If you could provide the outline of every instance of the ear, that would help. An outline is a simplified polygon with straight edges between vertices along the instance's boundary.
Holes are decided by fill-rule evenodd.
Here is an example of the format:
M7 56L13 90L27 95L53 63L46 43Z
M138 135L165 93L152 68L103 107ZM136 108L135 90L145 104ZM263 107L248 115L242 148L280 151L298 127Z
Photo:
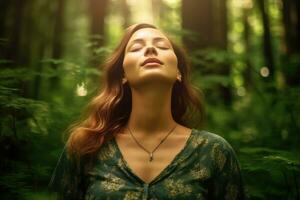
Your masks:
M125 84L127 82L127 78L123 77L122 80L122 84Z
M177 79L180 83L182 78L182 77L180 72L178 71L176 80Z

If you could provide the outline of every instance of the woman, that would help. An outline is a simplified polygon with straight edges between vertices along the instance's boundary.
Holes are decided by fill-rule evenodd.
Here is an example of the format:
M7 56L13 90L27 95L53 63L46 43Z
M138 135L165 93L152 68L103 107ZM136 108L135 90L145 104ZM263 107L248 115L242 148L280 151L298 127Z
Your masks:
M195 110L202 115L203 111L202 104L197 94L188 81L189 68L183 53L166 35L151 24L137 24L129 27L119 45L106 64L105 72L104 87L100 94L94 98L90 104L87 116L82 122L73 127L65 149L62 154L50 183L50 187L58 192L59 199L195 199L243 199L244 195L239 165L234 152L230 145L221 137L209 132L189 128L185 126L188 119L187 111Z

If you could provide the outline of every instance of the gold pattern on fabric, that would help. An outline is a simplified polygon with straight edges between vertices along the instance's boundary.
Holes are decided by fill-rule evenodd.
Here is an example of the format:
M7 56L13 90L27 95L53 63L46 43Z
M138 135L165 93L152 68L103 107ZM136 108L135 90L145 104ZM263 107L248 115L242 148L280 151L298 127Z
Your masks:
M198 193L196 196L196 200L205 200L205 199L201 193Z
M165 187L168 192L168 196L172 198L174 198L178 196L178 195L189 196L192 191L192 189L190 185L186 185L182 182L184 181L178 180L169 179L164 182Z
M141 193L130 191L126 192L126 193L123 200L139 200L140 194Z
M117 164L119 167L122 167L122 159L118 159Z
M51 179L51 188L58 193L59 199L73 199L98 200L103 199L110 200L119 199L132 200L144 198L148 200L163 199L197 199L202 200L211 195L215 199L239 200L243 199L244 193L243 185L239 163L231 146L221 137L209 132L195 130L194 134L186 145L179 154L178 153L172 162L164 171L160 178L148 185L142 184L132 172L114 140L110 140L99 149L96 160L91 167L83 166L88 170L81 173L80 169L71 160L66 157L65 149L61 156Z
M113 158L115 156L116 150L111 143L108 143L108 144L101 148L101 149L98 156L99 160L103 161Z
M218 170L222 170L225 164L226 160L226 158L223 152L221 151L220 146L220 145L216 143L216 144L213 145L212 154L213 159L216 161L217 167L220 169Z
M100 181L102 182L100 183L104 189L105 190L109 192L115 192L119 190L121 188L125 186L125 182L124 180L117 177L115 177L110 174L109 174L104 181Z
M198 137L193 140L191 142L192 147L195 148L199 146L206 145L208 143L208 139L202 137Z
M237 199L238 191L238 187L236 185L229 183L226 187L226 194L225 199L228 200Z
M233 169L233 172L237 174L239 173L239 165L237 164L235 164L231 162L231 165Z
M195 168L190 171L192 172L190 172L192 177L196 179L203 180L205 180L209 178L210 176L210 174L208 170L206 170L208 169L204 167L202 168Z

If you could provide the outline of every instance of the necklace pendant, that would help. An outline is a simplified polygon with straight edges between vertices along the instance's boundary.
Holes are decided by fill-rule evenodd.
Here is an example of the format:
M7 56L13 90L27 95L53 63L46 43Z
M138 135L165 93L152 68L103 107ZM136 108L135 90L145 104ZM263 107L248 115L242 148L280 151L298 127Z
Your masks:
M149 163L150 162L153 160L153 153L150 153Z

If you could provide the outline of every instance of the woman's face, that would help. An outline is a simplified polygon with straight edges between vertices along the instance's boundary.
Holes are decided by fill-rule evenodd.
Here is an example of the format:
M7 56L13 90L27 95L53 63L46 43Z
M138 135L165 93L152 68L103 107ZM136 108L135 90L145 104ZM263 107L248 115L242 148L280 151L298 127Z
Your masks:
M158 81L171 84L175 82L177 77L179 73L177 66L177 58L175 54L172 46L169 40L159 30L151 28L144 28L135 32L132 36L127 44L125 51L123 63L124 75L127 80L131 86L149 82L153 83Z

